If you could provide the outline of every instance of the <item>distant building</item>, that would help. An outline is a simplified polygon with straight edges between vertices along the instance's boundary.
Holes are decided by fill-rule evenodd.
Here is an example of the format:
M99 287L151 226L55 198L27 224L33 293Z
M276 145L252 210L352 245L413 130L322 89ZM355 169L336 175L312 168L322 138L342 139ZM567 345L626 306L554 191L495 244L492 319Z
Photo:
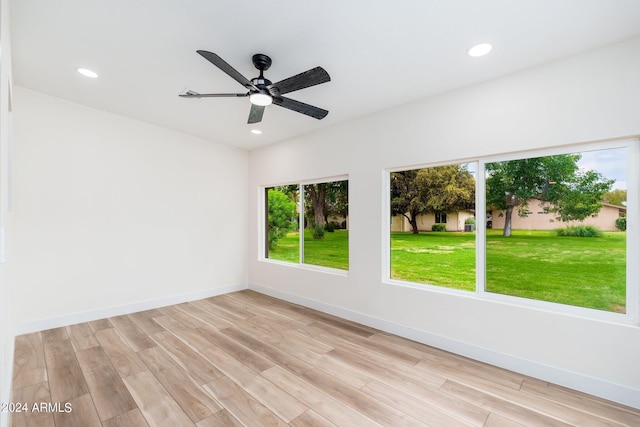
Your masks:
M543 202L537 199L530 199L527 205L524 216L519 215L515 208L512 217L512 229L539 230L551 230L568 226L577 225L587 225L594 226L600 230L605 231L619 231L616 227L615 223L618 218L626 215L627 208L623 206L619 206L603 203L600 212L594 217L589 217L582 221L575 221L563 222L556 218L554 214L545 209ZM494 210L487 212L487 226L491 228L503 229L505 220L505 210Z

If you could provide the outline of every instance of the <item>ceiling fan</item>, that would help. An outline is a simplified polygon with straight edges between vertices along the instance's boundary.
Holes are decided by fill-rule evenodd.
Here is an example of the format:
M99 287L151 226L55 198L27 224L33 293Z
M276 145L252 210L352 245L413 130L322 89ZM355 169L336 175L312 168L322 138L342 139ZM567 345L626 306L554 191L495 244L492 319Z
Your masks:
M304 114L317 119L322 119L327 115L328 111L281 95L330 81L330 75L320 66L274 83L264 77L263 73L270 68L272 61L269 56L262 54L255 54L252 58L253 65L261 72L258 77L249 80L242 75L216 54L208 51L200 50L196 52L238 82L249 91L245 93L228 93L202 94L189 90L179 96L185 98L222 97L249 97L251 104L251 108L249 113L248 124L260 123L266 106L272 104Z

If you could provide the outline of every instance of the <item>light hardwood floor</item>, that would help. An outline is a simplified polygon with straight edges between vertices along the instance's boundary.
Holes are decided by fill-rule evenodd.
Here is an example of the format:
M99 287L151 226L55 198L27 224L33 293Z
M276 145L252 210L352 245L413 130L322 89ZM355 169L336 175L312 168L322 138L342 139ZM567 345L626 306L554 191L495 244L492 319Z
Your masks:
M28 404L28 412L11 414L11 427L169 426L366 426L373 425L398 426L568 426L640 426L640 411L452 354L338 318L247 290L194 302L19 336L16 339L12 402ZM34 411L33 404L51 403L41 411Z

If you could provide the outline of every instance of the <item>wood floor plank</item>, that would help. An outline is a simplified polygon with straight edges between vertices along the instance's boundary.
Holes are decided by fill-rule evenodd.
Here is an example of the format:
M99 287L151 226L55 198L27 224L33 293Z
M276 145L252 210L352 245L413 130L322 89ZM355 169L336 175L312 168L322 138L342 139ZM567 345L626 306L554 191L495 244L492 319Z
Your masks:
M286 426L286 423L263 405L252 396L234 383L233 381L226 377L222 377L209 383L205 384L205 388L236 418L245 425L250 426L262 426L266 427L271 426L282 427Z
M71 399L64 404L68 403L71 405L69 411L54 412L54 418L56 427L102 427L102 425L90 395L88 394L84 394Z
M194 423L196 423L222 409L222 407L215 401L178 365L173 360L161 347L153 347L140 351L138 354L149 369Z
M252 291L248 292L238 292L231 294L227 294L232 298L237 298L242 299L256 307L260 307L261 309L276 313L284 317L294 320L308 326L315 320L306 315L290 308L295 305Z
M290 421L297 417L309 408L295 398L264 378L230 355L219 349L214 347L206 350L202 353L210 360L223 371L225 375L252 395L257 400L272 411L286 422Z
M495 413L505 418L527 426L538 426L542 427L561 426L566 427L570 424L501 399L492 395L453 381L447 379L441 390L453 396L484 408L492 413Z
M103 427L149 427L149 426L144 417L138 408L130 411L112 418L108 420L103 421Z
M278 366L275 366L261 373L266 378L318 413L337 425L352 426L381 426L377 422L335 398L328 395L308 382L301 379L287 370Z
M104 351L101 347L93 347L75 352L100 419L106 420L127 412L136 408L136 404L123 382L121 378Z
M142 372L148 369L140 360L138 356L129 345L125 342L116 329L112 328L96 331L96 337L116 370L122 378Z
M425 426L427 424L420 421L369 395L339 380L335 377L317 369L313 369L303 374L302 377L315 386L330 395L383 425L392 426Z
M94 334L99 331L105 329L113 328L113 325L108 318L106 319L101 319L93 321L88 322Z
M195 301L189 302L190 307L191 306L196 308L192 311L193 315L210 324L218 329L222 329L233 326L235 324L226 317L220 313L216 313L213 305L206 301L202 300Z
M47 381L29 385L16 389L12 390L12 397L11 401L14 403L26 404L26 411L14 412L10 413L10 425L13 427L55 427L53 413L49 412L43 412L33 411L33 404L37 404L42 402L47 403L51 403L51 399Z
M640 426L640 413L610 402L606 402L583 394L567 390L562 390L556 387L546 387L533 381L525 380L521 390L526 393L541 397L584 412L599 418L626 425L636 425Z
M205 299L204 301L212 307L207 310L228 320L232 323L239 320L246 320L254 315L247 313L243 310L239 310L235 307L219 297L214 297Z
M245 427L238 420L225 409L219 411L211 416L201 421L196 424L197 427Z
M491 413L483 427L524 427L524 425L515 422L496 414Z
M220 348L237 359L242 361L246 365L257 373L258 373L275 365L269 360L252 349L248 348L220 332L213 332L207 331L202 333L211 344Z
M170 333L166 331L151 336L173 359L174 361L201 385L223 376L222 372L200 354Z
M196 323L193 327L198 327L203 323L212 327L218 330L233 326L232 324L226 321L222 322L220 318L206 311L191 303L185 303L175 306L175 308L185 315L194 319Z
M258 339L236 328L228 328L221 331L221 333L241 344L257 352L275 364L279 365L288 369L297 374L300 374L313 368L311 365L300 359L265 342L264 340Z
M154 321L154 317L158 317L162 315L160 311L155 309L151 310L144 311L128 314L128 317L142 330L148 335L152 335L166 330Z
M113 317L110 320L114 327L122 337L135 352L147 348L152 347L156 345L154 341L126 315L119 316Z
M455 426L465 426L474 425L453 417L440 410L434 406L430 405L419 399L411 395L389 386L376 381L374 381L362 388L363 392L389 405L426 423L431 426L440 426L444 427Z
M337 426L316 412L310 409L288 424L292 427L332 427Z
M195 425L152 373L148 371L144 371L124 378L125 383L143 415L151 427L175 427L179 426L184 427Z
M12 387L17 389L30 385L41 383L47 379L46 365L44 355L44 351L41 334L40 332L30 333L31 334L20 335L15 338L15 343Z
M89 391L79 365L72 345L64 328L56 328L58 329L43 331L42 334L44 345L44 351L47 368L47 372L52 402L62 402L88 393Z
M154 319L154 320L189 346L198 351L204 350L212 345L212 343L203 337L198 332L180 321L168 316L162 316Z
M99 343L96 338L93 331L88 323L81 323L68 326L67 329L71 342L73 346L76 351L99 346Z
M425 370L417 370L414 365L405 361L373 352L366 348L340 337L334 335L324 334L316 337L315 339L333 346L335 349L330 352L332 356L340 354L359 359L358 364L362 365L364 362L380 368L380 373L386 376L395 375L399 378L403 378L410 382L416 383L416 379L420 383L429 385L434 389L439 387L444 383L445 379L442 375Z

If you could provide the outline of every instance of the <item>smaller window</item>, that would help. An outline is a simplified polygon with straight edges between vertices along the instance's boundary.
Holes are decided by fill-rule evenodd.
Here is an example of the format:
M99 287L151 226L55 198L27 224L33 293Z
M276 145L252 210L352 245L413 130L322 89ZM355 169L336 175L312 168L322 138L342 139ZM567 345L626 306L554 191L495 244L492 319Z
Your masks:
M446 224L447 222L447 217L446 213L442 212L436 212L435 215L435 222L437 223Z
M313 265L344 270L348 270L349 262L348 237L348 180L337 180L302 185L298 184L265 188L265 258L280 261Z

